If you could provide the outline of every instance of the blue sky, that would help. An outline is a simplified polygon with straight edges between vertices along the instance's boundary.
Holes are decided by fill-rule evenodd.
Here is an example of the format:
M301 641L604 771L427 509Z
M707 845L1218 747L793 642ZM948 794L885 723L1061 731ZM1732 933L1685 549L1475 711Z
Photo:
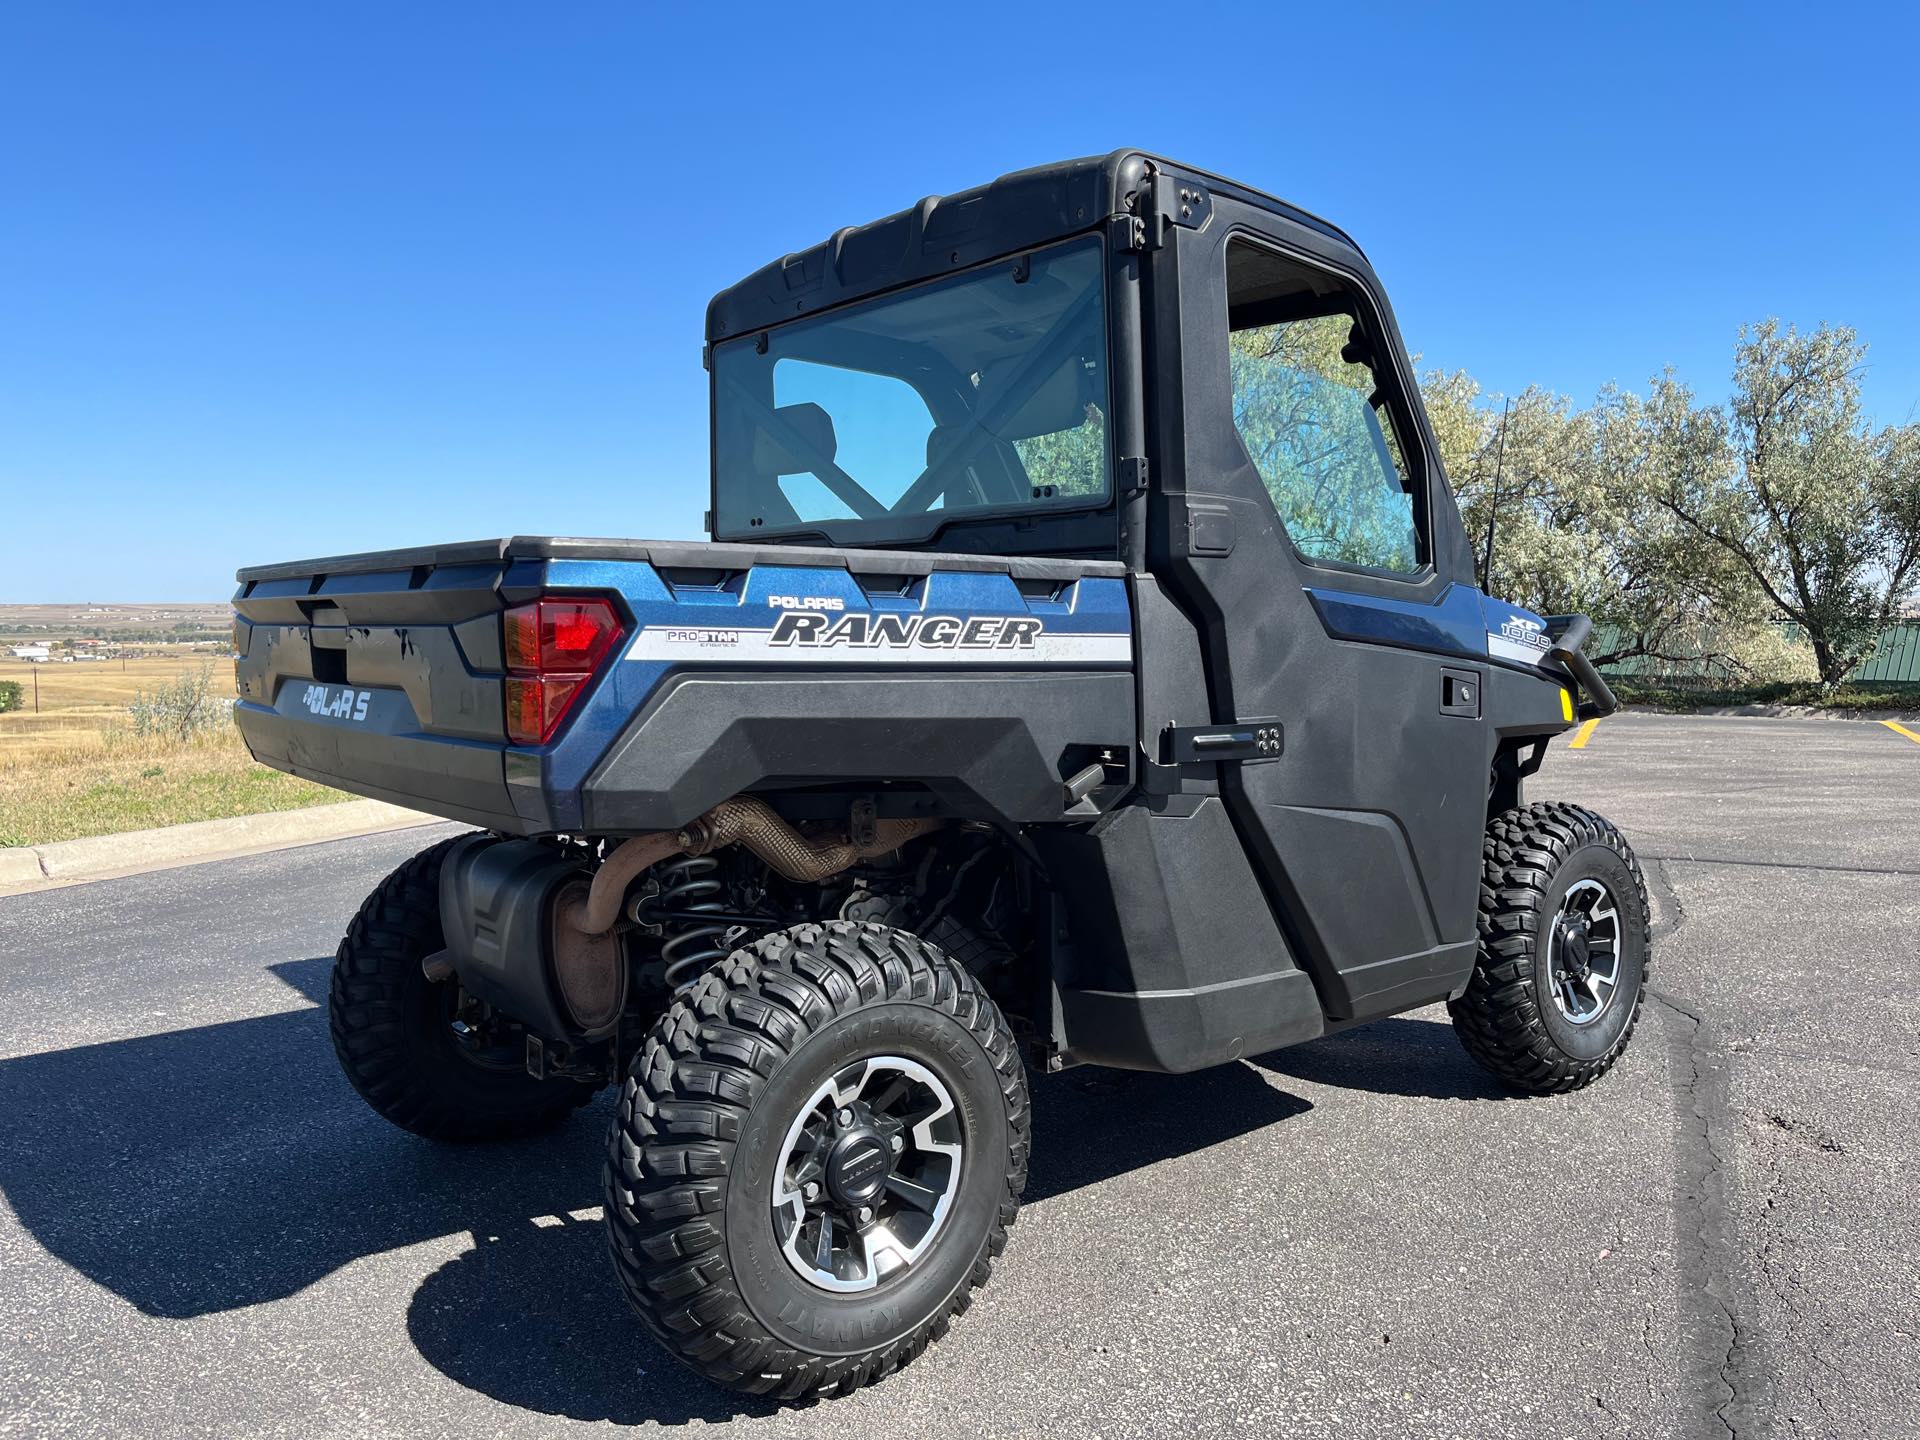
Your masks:
M1493 390L1542 383L1580 397L1673 364L1706 395L1723 394L1738 325L1765 316L1856 324L1872 344L1865 394L1879 422L1920 419L1920 211L1912 57L1920 29L1907 6L1522 6L1447 17L1439 7L1104 5L1057 17L1042 7L513 5L22 3L0 12L0 602L224 598L237 564L508 532L695 536L705 504L706 437L700 325L707 296L770 258L915 201L1050 159L1139 144L1248 181L1333 218L1357 236L1387 283L1408 342L1430 364L1467 368Z

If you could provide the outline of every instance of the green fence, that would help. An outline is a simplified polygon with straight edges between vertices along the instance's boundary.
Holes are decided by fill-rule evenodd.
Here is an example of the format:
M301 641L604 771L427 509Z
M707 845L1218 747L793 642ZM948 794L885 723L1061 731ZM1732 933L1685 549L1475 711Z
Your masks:
M1885 684L1920 685L1920 622L1910 622L1890 627L1882 634L1875 649L1849 679L1855 682Z
M1699 690L1741 687L1748 683L1745 677L1723 657L1732 638L1710 624L1668 643L1678 658L1638 656L1603 664L1602 669L1609 678L1651 687ZM1847 684L1920 686L1920 622L1906 621L1885 628L1867 659L1848 678ZM1616 626L1604 622L1597 624L1585 649L1590 655L1602 655L1622 644L1622 631ZM1783 623L1780 630L1797 638L1801 633L1798 627Z

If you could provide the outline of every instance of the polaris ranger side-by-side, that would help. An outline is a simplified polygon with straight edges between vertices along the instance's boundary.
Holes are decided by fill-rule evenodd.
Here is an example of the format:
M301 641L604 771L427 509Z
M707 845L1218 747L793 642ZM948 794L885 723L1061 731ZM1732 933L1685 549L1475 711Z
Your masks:
M795 1397L847 1390L890 1373L947 1330L1003 1248L1027 1175L1029 1066L1193 1071L1444 999L1471 1056L1516 1090L1564 1092L1601 1076L1628 1043L1650 959L1646 891L1627 842L1589 810L1522 799L1550 738L1614 701L1582 651L1584 616L1540 617L1482 594L1387 301L1361 252L1334 226L1243 186L1134 151L1025 171L852 230L765 267L712 300L706 325L712 393L711 544L520 537L243 569L235 602L240 726L255 757L292 773L478 826L413 858L369 896L340 945L329 1001L333 1043L351 1084L389 1121L437 1140L515 1136L556 1124L606 1084L623 1087L605 1161L606 1218L617 1275L646 1326L678 1358L725 1385Z

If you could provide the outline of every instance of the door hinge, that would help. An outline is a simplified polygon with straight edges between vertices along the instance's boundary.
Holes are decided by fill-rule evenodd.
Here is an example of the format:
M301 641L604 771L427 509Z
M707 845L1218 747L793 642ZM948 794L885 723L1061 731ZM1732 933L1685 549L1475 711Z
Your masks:
M1139 197L1144 231L1140 247L1150 250L1163 247L1168 230L1175 226L1196 230L1202 229L1210 218L1212 206L1211 194L1197 181L1157 173Z
M1146 457L1134 456L1121 456L1117 463L1120 494L1123 500L1145 493L1148 488L1149 465Z

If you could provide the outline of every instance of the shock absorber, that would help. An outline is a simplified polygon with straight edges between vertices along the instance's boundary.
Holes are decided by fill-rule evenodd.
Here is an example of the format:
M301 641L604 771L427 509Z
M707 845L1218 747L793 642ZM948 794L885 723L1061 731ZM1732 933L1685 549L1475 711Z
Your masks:
M661 952L665 967L665 983L674 991L691 983L710 965L728 954L725 937L731 927L726 922L677 919L663 922ZM657 902L662 911L725 913L718 859L712 856L681 856L661 862L655 869L661 886Z

